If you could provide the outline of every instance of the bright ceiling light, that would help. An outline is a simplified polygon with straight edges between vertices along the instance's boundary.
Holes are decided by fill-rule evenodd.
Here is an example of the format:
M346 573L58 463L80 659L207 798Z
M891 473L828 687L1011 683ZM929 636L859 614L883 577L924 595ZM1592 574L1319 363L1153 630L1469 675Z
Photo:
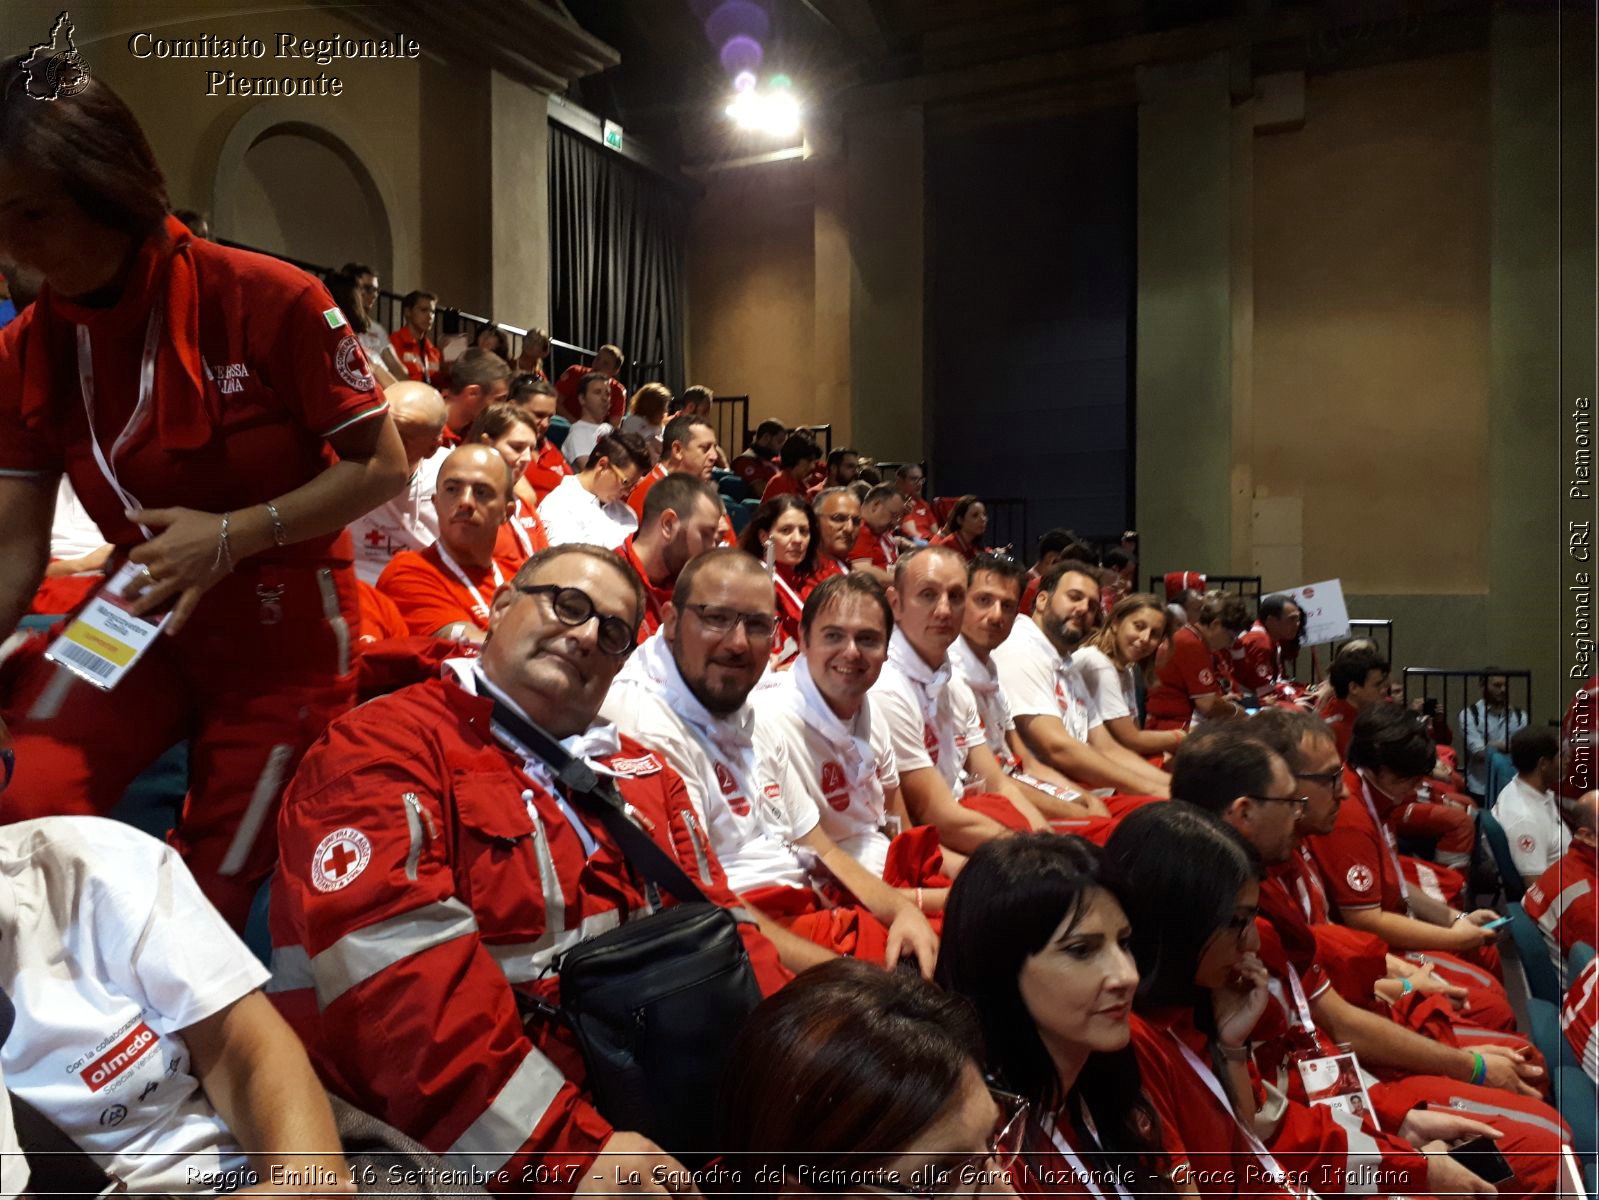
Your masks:
M793 137L800 132L801 106L792 92L785 88L762 93L752 87L737 92L724 111L740 129L776 137Z

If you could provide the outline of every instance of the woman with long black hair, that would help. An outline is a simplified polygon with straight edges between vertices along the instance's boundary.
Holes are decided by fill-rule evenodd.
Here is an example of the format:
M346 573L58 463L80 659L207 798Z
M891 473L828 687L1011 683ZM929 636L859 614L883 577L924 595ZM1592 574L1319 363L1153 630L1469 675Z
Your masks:
M47 102L30 95L21 59L0 64L0 255L38 271L46 281L35 303L0 335L0 639L13 632L45 570L57 483L63 472L114 552L107 570L135 617L168 615L140 658L125 641L70 630L56 653L99 687L52 665L36 644L10 656L0 677L0 709L15 738L16 776L0 807L5 820L64 813L105 813L146 765L184 738L190 744L190 790L173 839L208 896L237 928L276 858L275 824L280 793L306 748L355 697L350 634L359 612L347 525L405 486L407 465L403 446L350 324L320 282L283 262L197 239L170 214L164 179L140 126L122 101L98 79Z
M988 843L976 850L950 892L936 979L974 1004L982 1024L991 1074L1000 1085L1023 1096L1031 1105L1025 1158L1015 1174L1017 1190L1038 1196L1081 1195L1105 1199L1172 1192L1171 1163L1154 1106L1144 1093L1139 1065L1130 1047L1133 997L1140 978L1130 950L1131 928L1101 868L1099 852L1084 839L1036 832Z

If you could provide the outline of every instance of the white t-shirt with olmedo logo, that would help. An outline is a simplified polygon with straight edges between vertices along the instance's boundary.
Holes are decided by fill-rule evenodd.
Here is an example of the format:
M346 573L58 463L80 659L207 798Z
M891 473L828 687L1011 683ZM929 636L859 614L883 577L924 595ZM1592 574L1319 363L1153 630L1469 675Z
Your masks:
M17 1021L0 1054L7 1088L36 1106L132 1193L213 1191L223 1173L244 1169L248 1162L193 1075L190 1055L179 1031L211 1016L263 985L269 976L202 893L171 847L125 824L94 817L60 816L0 826L0 980L14 1002Z

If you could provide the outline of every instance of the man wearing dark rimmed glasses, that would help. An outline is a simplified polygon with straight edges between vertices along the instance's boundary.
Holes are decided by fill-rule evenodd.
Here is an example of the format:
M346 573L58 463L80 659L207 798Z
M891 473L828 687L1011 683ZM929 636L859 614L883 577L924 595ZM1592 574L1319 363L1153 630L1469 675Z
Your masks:
M1368 1089L1381 1129L1399 1136L1373 1138L1387 1166L1412 1157L1415 1148L1435 1139L1453 1140L1481 1135L1480 1119L1500 1131L1496 1146L1518 1169L1518 1184L1535 1193L1552 1184L1559 1151L1558 1116L1540 1101L1532 1085L1542 1074L1501 1037L1467 1030L1468 1017L1454 1017L1454 1045L1421 1035L1392 1017L1351 1002L1336 989L1345 972L1326 964L1338 939L1319 940L1301 904L1309 895L1298 843L1304 834L1329 832L1345 799L1340 762L1331 731L1314 715L1278 708L1244 722L1201 732L1184 743L1173 763L1173 795L1217 814L1257 850L1268 869L1260 889L1261 957L1276 984L1273 992L1282 1020L1267 1016L1257 1031L1254 1061L1268 1083L1289 1092L1295 1054L1330 1055L1345 1046L1359 1056L1361 1066L1378 1074ZM1333 1119L1350 1135L1342 1145L1336 1128L1318 1133L1302 1119L1297 1126L1318 1143L1320 1178L1349 1177L1370 1132L1340 1114ZM1427 1154L1428 1185L1436 1194L1483 1192L1483 1185L1444 1154ZM1292 810L1286 856L1281 836L1284 810ZM1448 1112L1452 1101L1467 1101L1467 1112ZM1423 988L1433 982L1407 964ZM1299 1137L1290 1125L1278 1137ZM1310 1166L1296 1155L1294 1170Z
M747 701L765 670L777 626L775 589L762 563L742 551L722 547L693 560L680 574L658 634L646 641L618 679L603 709L621 728L663 756L684 782L733 890L751 907L789 969L799 971L842 953L892 966L901 957L913 960L929 978L936 955L936 937L914 902L857 862L822 830L819 809L804 788L792 784L787 742L754 738L755 710ZM812 884L824 888L842 886L856 901L823 907Z
M679 778L660 758L597 718L600 703L633 648L642 605L639 584L615 553L573 544L536 553L495 598L482 657L449 660L444 676L373 700L330 726L285 794L280 864L273 890L274 998L304 1039L323 1078L347 1099L450 1158L450 1166L485 1171L491 1189L519 1190L535 1169L583 1193L596 1173L586 1167L600 1149L636 1157L605 1160L606 1190L664 1193L651 1171L678 1165L639 1134L613 1130L585 1098L577 1052L553 1023L522 1024L516 996L551 998L559 984L553 968L559 954L646 909L644 887L603 826L563 795L546 764L493 719L496 702L514 708L616 783L632 817L720 904L738 907ZM786 980L772 946L747 922L740 926L764 992Z

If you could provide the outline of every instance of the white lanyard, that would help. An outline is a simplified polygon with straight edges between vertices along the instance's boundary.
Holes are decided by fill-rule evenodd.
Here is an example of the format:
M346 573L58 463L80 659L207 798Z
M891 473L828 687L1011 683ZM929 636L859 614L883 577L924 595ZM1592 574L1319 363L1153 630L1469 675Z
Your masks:
M780 591L784 593L793 605L796 611L802 610L804 602L801 598L780 574L774 570L772 576L773 582Z
M517 503L517 513L513 514L509 522L514 536L525 555L529 557L534 553L531 537L522 523L520 512L526 503L518 498Z
M890 532L878 536L887 563L890 567L897 561L898 551L897 546Z
M1234 1121L1250 1148L1263 1165L1269 1178L1280 1185L1292 1195L1313 1197L1317 1194L1308 1190L1302 1193L1287 1184L1287 1175L1255 1133L1240 1120L1220 1083L1212 1072L1173 1031L1168 1032L1191 1068Z
M1300 897L1300 902L1306 921L1312 923L1316 922L1316 909L1310 891L1311 886L1315 886L1318 895L1323 901L1321 908L1325 909L1325 893L1315 872L1315 867L1309 860L1307 851L1301 846L1298 851L1303 869L1295 872L1295 885Z
M1407 883L1389 830L1379 817L1373 800L1370 795L1368 779L1361 775L1361 796L1367 811L1372 820L1381 839L1398 882L1402 898L1408 903L1409 895Z
M1316 1027L1299 974L1292 964L1287 963L1287 972L1296 1008L1298 1009L1302 1029L1314 1036Z
M462 584L472 598L473 610L482 627L486 629L490 618L490 610L487 604L483 601L480 590L474 585L445 549L441 541L436 544L440 559ZM494 576L496 591L505 584L504 577L497 563L490 560Z
M132 414L112 445L109 456L101 447L94 424L94 384L92 350L89 330L81 324L76 327L77 351L81 393L89 429L91 449L100 471L127 511L139 511L143 506L133 495L121 486L112 465L115 457L145 417L153 395L153 378L157 346L162 324L160 307L153 307L148 320L140 370L137 404ZM138 524L146 539L154 538L153 530L142 524Z
M1104 1195L1058 1128L1052 1113L1044 1118L1043 1127L1050 1137L1055 1147L1075 1173L1077 1179L1098 1200L1105 1200ZM1083 1108L1082 1113L1085 1126L1097 1149L1102 1149L1090 1114ZM1118 1196L1125 1200L1132 1200L1119 1178L1113 1172L1112 1183Z

